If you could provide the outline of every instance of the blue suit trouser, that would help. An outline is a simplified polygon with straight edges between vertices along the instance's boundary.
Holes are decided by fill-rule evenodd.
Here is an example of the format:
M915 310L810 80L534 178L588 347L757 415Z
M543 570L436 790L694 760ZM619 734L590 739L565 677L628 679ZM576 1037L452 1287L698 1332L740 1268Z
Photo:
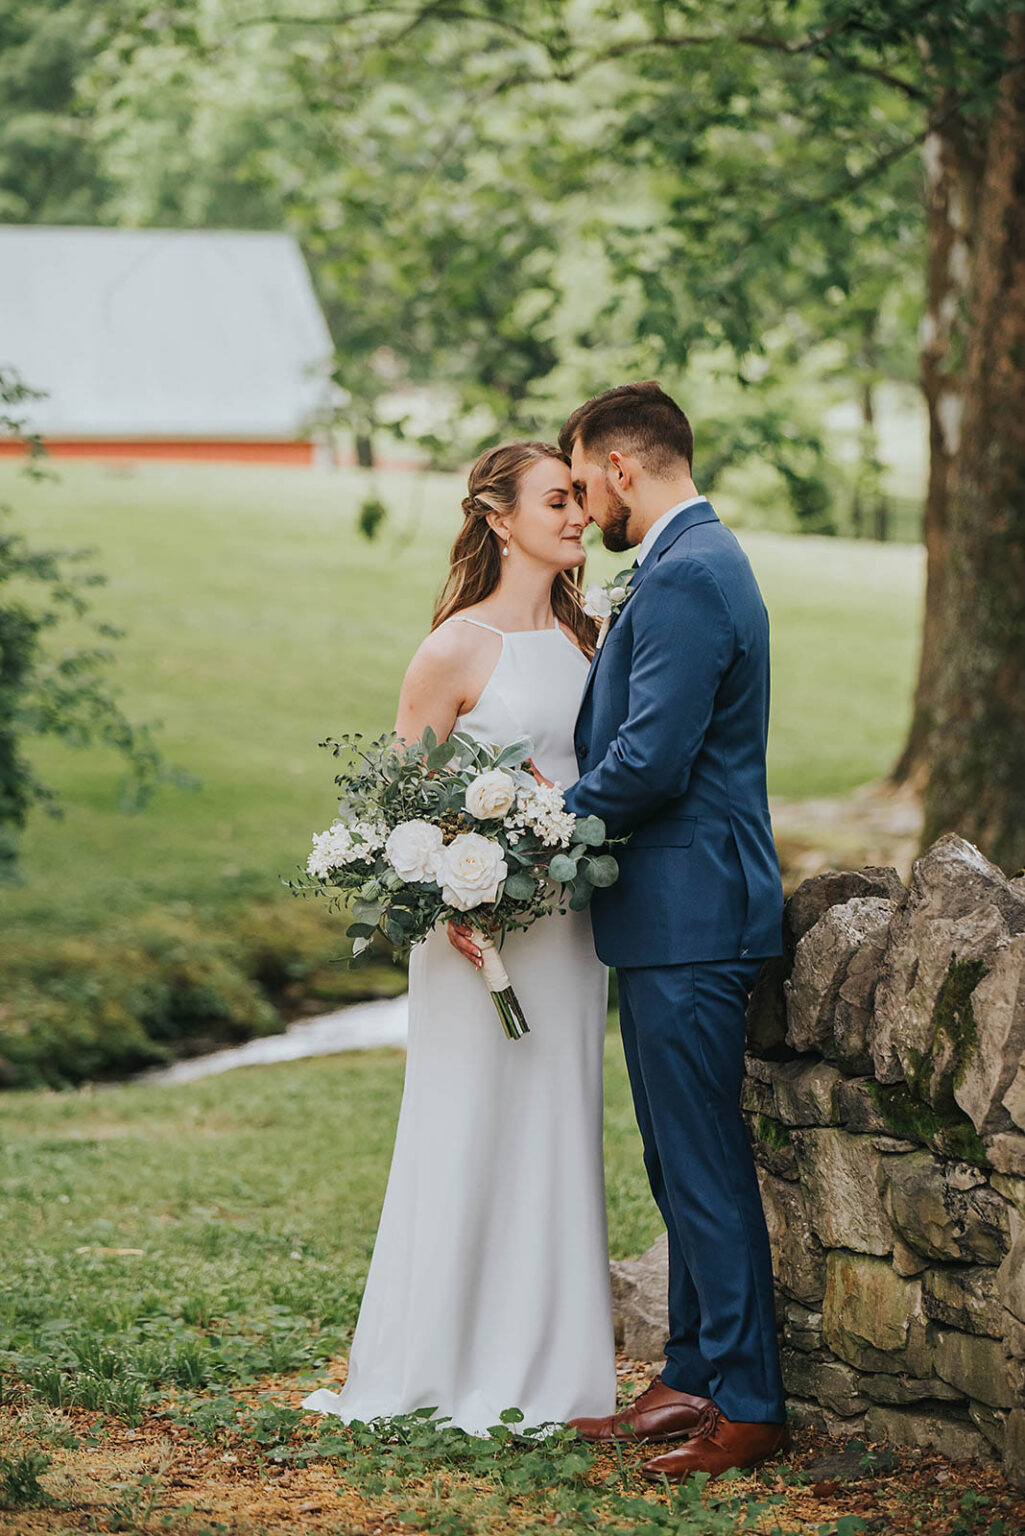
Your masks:
M669 1336L663 1380L672 1388L713 1399L728 1419L740 1422L783 1422L786 1416L776 1331L771 1254L750 1139L739 1107L744 1067L746 1001L763 962L733 960L618 969L622 1037L650 1186L669 1233Z

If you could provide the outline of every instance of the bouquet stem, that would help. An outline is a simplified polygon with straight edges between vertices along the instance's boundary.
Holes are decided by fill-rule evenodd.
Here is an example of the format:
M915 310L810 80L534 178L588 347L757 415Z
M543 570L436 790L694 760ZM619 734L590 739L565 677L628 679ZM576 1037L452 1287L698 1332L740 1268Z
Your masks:
M507 1037L514 1040L522 1037L529 1029L521 1006L512 987L507 973L492 939L481 931L477 937L482 956L482 972Z

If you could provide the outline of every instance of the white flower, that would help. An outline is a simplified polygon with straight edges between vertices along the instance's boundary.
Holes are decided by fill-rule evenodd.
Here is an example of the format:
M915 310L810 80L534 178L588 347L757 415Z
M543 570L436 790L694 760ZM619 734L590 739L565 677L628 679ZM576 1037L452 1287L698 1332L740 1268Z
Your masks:
M307 860L307 871L316 878L327 879L333 870L368 858L382 847L385 837L384 825L355 821L347 825L337 820L325 831L313 836L313 849Z
M576 817L565 810L562 786L557 782L552 785L533 784L518 791L515 815L509 818L508 825L514 828L530 828L544 845L550 847L568 847L571 843Z
M624 586L612 586L608 591L608 597L611 605L622 603L626 599L628 592Z
M597 583L592 583L587 587L583 604L585 613L594 618L601 619L611 617L612 607L611 595L605 587Z
M446 903L460 911L468 911L482 904L496 900L498 887L509 871L499 843L473 832L457 835L452 842L438 850L433 857L434 876L442 888L442 897Z
M500 770L490 770L476 776L466 789L465 802L467 811L478 820L496 819L504 816L516 799L516 787L512 777Z
M385 856L402 880L424 882L433 880L433 856L442 846L443 839L441 829L425 820L416 819L400 823L388 836L385 845Z

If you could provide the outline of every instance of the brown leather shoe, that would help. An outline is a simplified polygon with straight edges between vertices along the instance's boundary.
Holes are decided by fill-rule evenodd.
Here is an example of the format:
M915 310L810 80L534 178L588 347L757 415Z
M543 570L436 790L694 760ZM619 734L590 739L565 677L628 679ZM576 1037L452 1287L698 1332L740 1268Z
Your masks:
M617 1440L638 1442L646 1440L671 1441L685 1439L694 1432L702 1418L713 1405L709 1399L677 1391L667 1386L658 1374L632 1405L620 1413L602 1418L574 1419L569 1422L585 1440L595 1444Z
M685 1446L643 1463L641 1471L648 1480L658 1482L664 1476L670 1481L682 1480L694 1472L705 1471L716 1477L729 1468L749 1468L789 1448L792 1441L787 1423L749 1423L730 1421L714 1403L710 1403L693 1436Z

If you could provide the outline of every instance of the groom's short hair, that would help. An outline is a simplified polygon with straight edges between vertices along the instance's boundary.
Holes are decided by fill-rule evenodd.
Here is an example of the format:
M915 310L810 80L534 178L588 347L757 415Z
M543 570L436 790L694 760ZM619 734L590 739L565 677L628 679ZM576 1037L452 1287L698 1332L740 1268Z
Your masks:
M685 413L654 379L614 387L591 398L572 413L559 432L559 447L570 456L575 441L592 457L601 457L614 450L633 455L654 477L669 476L683 459L690 468L693 464L693 431Z

